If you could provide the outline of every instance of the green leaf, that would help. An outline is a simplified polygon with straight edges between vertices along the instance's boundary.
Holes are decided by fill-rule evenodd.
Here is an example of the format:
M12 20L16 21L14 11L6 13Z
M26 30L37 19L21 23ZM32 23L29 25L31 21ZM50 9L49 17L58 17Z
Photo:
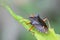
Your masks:
M29 32L33 33L34 31L34 34L33 34L36 38L38 40L60 40L60 35L55 33L53 28L49 28L48 33L42 33L37 30L35 29L37 28L34 28ZM15 19L24 26L24 29L25 27L28 31L32 26L31 24L26 24L31 21L29 21L29 20L22 17L15 14L11 8L8 6L6 5L4 6L13 17Z

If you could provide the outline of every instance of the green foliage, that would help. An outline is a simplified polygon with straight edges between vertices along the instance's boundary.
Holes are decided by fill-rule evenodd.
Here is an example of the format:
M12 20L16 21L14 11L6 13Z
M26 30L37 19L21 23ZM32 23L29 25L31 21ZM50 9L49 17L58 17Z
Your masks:
M33 34L36 38L38 40L60 40L60 35L59 35L55 33L53 28L49 28L48 33L42 33L37 30L34 28L29 32L33 33L34 31L34 34ZM33 25L29 24L27 25L28 22L31 22L27 19L24 19L24 18L15 14L10 7L6 5L7 6L4 6L9 12L13 17L15 19L20 23L28 30L29 30L29 28Z

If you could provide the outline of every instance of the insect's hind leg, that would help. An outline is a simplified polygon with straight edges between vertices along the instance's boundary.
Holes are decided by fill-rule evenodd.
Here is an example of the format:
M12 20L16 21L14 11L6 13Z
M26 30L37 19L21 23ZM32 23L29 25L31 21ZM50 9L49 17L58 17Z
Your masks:
M45 18L43 19L44 23L46 20L48 22L48 26L51 27L50 24L50 23L48 19L49 18Z

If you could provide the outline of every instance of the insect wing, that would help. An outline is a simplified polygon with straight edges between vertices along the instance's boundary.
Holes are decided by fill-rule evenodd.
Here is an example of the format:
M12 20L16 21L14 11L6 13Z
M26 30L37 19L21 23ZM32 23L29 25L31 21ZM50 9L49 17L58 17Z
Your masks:
M34 25L37 30L41 32L45 32L44 28L40 25Z

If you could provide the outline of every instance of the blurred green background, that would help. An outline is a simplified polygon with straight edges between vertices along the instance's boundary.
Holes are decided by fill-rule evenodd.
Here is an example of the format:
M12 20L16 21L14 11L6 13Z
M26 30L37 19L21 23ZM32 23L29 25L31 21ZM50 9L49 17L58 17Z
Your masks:
M46 17L49 19L52 28L54 28L55 31L57 34L60 34L60 1L59 0L0 0L0 5L4 4L9 5L16 14L25 18L28 19L31 14L39 14L42 19ZM20 24L20 23L17 22L9 13L4 7L0 6L0 29L1 30L0 32L2 36L0 37L1 40L36 40L36 38L28 31L24 28L23 25ZM2 38L1 38L2 37Z

